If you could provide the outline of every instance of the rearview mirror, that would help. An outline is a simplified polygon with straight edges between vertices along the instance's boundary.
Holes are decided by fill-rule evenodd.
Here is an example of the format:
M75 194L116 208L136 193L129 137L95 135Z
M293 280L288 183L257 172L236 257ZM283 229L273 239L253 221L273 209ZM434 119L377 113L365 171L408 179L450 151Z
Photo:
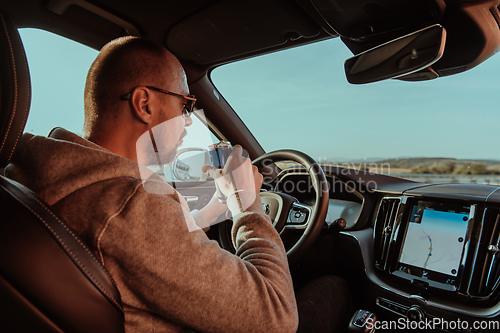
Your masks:
M345 71L348 82L352 84L362 84L375 82L391 78L395 78L421 70L430 66L440 59L443 56L446 37L446 30L441 26L437 24L388 42L361 53L345 61Z

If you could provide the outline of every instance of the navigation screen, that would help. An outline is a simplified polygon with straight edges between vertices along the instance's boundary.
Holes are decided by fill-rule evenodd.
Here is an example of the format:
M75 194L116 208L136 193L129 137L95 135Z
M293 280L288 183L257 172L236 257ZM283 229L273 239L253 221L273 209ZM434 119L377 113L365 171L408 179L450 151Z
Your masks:
M406 235L403 242L403 246L399 261L399 269L409 274L426 277L429 271L440 273L450 276L456 277L460 266L469 220L470 206L447 206L443 204L435 204L428 202L422 202L414 206L412 210ZM404 266L407 264L421 269L417 270Z

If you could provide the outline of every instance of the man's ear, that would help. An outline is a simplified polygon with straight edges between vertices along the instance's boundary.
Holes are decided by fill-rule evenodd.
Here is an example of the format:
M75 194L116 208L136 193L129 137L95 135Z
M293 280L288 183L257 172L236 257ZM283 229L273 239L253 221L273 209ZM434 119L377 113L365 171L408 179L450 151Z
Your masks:
M150 124L152 120L151 107L150 105L151 103L149 91L146 88L138 87L132 92L131 99L132 106L133 112L135 117L137 117L139 121L143 122L145 124Z

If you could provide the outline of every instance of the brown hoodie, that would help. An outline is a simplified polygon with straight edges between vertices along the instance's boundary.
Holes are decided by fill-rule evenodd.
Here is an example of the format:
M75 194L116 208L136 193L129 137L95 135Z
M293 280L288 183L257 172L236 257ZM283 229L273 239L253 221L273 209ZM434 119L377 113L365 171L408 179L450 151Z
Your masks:
M281 241L267 216L256 213L243 213L235 216L232 231L233 242L237 251L234 255L220 248L217 242L208 239L203 231L196 227L188 211L186 201L167 184L156 180L142 181L138 163L112 153L64 129L57 128L47 137L24 134L12 162L6 169L6 175L30 188L63 217L90 248L116 282L124 307L126 332L180 332L186 326L202 332L295 332L298 324L297 309L285 251Z

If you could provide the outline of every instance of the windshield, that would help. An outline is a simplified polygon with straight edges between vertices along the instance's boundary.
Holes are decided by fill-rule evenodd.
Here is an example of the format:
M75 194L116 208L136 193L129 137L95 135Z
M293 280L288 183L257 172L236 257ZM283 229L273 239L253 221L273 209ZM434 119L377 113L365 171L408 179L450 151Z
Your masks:
M409 82L390 80L364 85L351 85L346 81L343 64L353 54L336 38L221 66L212 72L211 77L215 85L267 152L279 149L291 148L303 151L322 163L335 164L429 182L478 182L495 184L499 183L500 164L498 152L500 114L497 107L498 74L500 70L500 57L495 56L473 69L460 74L423 82Z

